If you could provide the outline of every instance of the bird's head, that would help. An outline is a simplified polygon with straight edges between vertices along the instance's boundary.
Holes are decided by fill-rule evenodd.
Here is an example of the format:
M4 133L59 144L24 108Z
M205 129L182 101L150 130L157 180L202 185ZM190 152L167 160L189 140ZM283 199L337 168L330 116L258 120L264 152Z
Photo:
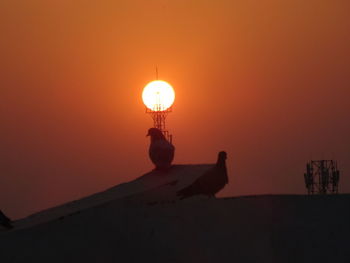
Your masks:
M145 136L150 136L152 141L153 140L165 139L164 135L163 135L162 131L156 128L151 128L148 130L148 134Z
M222 152L219 152L218 156L218 160L221 161L225 161L227 158L227 153L224 151L220 151Z

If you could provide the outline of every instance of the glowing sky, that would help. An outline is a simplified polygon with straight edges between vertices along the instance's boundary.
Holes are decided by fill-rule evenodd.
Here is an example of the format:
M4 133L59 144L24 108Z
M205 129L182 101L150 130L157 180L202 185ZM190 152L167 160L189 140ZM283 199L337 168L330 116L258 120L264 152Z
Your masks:
M0 208L13 217L18 217L134 179L152 168L147 153L148 141L144 136L153 123L146 113L140 96L144 85L155 78L155 65L159 70L159 77L171 83L177 94L172 113L168 116L167 125L176 147L175 163L201 163L214 162L218 151L227 150L230 184L220 195L276 193L304 193L303 173L306 162L311 159L330 158L338 160L341 173L340 191L350 191L350 143L349 105L350 85L350 2L342 0L325 1L321 0L266 0L216 0L142 0L106 1L42 0L22 1L2 0L0 4L0 118L1 122L0 137Z

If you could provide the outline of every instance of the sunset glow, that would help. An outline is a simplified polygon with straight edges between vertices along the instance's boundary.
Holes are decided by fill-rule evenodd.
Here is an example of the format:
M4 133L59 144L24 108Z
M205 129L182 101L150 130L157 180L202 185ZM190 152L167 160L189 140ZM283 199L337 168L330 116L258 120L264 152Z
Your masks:
M154 111L163 111L171 107L175 99L175 94L174 90L170 84L164 81L160 80L156 80L151 82L147 84L143 90L142 97L144 103L147 108Z

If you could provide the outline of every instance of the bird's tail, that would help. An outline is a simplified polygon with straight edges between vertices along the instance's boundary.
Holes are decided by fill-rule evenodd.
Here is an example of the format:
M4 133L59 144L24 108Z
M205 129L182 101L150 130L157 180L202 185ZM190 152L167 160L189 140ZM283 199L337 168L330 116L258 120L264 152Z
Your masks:
M4 222L0 224L2 225L6 228L8 229L12 229L13 227L10 222Z
M190 197L193 191L192 189L192 185L188 186L185 188L177 192L177 196L181 197L180 198L180 200Z
M11 221L0 209L0 225L1 225L9 229L13 228L12 224L11 226Z

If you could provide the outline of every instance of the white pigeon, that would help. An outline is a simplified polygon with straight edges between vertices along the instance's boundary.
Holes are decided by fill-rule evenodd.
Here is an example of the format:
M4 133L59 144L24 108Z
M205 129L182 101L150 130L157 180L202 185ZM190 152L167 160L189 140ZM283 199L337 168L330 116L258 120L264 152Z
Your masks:
M150 158L156 167L156 170L164 170L168 169L171 165L172 160L173 162L175 147L168 141L160 130L156 128L149 128L147 136L151 136L151 143L149 149L149 154Z

